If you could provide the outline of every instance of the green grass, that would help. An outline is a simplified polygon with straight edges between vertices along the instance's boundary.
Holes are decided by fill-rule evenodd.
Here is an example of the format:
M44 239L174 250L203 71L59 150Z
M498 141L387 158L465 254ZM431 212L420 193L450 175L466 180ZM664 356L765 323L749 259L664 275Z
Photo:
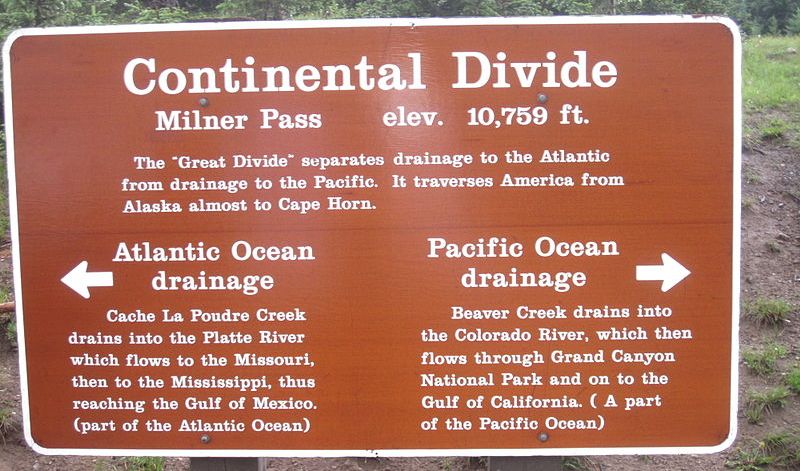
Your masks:
M10 231L9 207L8 196L7 163L6 154L5 135L5 131L0 131L0 239L7 239Z
M561 459L561 467L562 471L593 471L597 469L596 464L586 457L573 456L571 457L565 457Z
M761 441L760 446L764 449L765 453L774 458L773 464L777 466L784 467L790 469L800 469L800 429L792 431L787 431L769 434Z
M11 314L7 319L4 314L0 321L0 328L4 328L6 338L13 347L17 347L17 327L16 320L12 312ZM0 287L0 303L5 303L11 301L12 299L11 293L7 287Z
M759 392L751 391L748 395L745 406L745 416L750 424L757 424L762 422L766 414L769 414L776 410L784 407L791 393L786 387L779 386L768 390Z
M7 323L5 327L5 331L6 339L10 342L13 347L17 347L17 328L16 321L13 319Z
M788 316L792 311L792 305L783 299L758 298L745 304L745 316L760 325L767 325L774 326L783 324Z
M165 468L165 459L161 457L124 457L122 458L113 458L109 460L102 460L98 461L95 467L95 471L163 471Z
M17 430L17 425L15 417L12 410L8 408L2 408L0 411L0 439L2 439L2 443L5 444L6 440L13 432Z
M762 350L755 350L747 349L742 352L742 358L748 369L753 373L760 376L766 376L775 372L777 368L778 360L785 357L788 353L788 349L784 346L775 342L771 342L763 346Z
M750 37L744 44L743 77L743 98L746 120L743 131L745 146L751 149L758 149L760 143L775 142L800 149L800 70L800 36L766 37Z
M751 169L746 169L743 173L744 180L748 184L759 184L763 183L762 177Z
M773 462L773 458L764 454L762 450L757 447L751 447L753 448L744 449L738 448L726 462L726 467L738 471L762 471Z
M759 471L767 469L800 469L800 429L781 431L769 434L752 446L746 449L739 448L726 463L726 467L741 471Z
M743 78L744 83L743 96L744 105L748 111L762 111L766 109L771 109L800 106L800 54L796 51L800 50L800 36L782 37L753 37L746 40L744 45Z
M796 394L800 394L800 364L788 372L784 379L785 382L789 389Z
M130 471L161 471L164 469L165 459L160 457L128 457L124 459L125 467L124 469Z
M762 125L760 129L762 139L769 140L775 140L784 137L784 135L788 133L790 129L790 125L784 120L780 118L772 118Z
M5 321L5 327L4 325L6 339L10 342L12 346L17 347L17 329L16 320L13 314ZM5 303L11 301L12 297L10 292L7 287L0 287L0 303ZM2 325L1 321L0 325Z

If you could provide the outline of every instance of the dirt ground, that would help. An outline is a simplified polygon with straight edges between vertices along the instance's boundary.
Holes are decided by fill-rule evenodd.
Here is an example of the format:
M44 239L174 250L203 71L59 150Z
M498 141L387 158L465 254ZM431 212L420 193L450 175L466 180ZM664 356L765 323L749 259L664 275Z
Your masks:
M762 328L743 318L741 324L741 348L756 347L771 339L778 340L789 348L789 355L782 360L781 371L786 371L800 359L800 312L800 232L800 151L774 143L745 153L743 158L742 211L742 302L761 297L779 297L792 303L794 311L782 328ZM123 458L44 456L36 454L25 445L21 428L19 380L17 353L3 334L0 338L0 407L11 408L15 411L16 430L6 435L4 444L0 444L0 471L33 470L118 470L131 469ZM751 425L740 416L737 442L729 449L719 454L676 456L672 455L587 457L579 462L572 461L566 469L605 470L725 470L725 462L738 447L751 447L769 432L800 424L800 400L793 394L785 408L769 415L762 425ZM346 458L338 459L270 459L269 469L280 470L398 471L403 470L466 470L485 469L485 460L476 458L449 457L443 458L369 459ZM763 378L752 375L742 365L740 373L740 409L747 392L780 383L780 377ZM11 272L9 246L0 246L0 284L10 286ZM189 469L189 459L170 459L165 468L171 470Z

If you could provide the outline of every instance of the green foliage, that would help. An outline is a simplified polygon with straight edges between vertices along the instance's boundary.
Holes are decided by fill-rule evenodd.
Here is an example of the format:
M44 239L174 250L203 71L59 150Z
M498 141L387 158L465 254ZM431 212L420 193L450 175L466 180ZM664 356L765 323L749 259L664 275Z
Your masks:
M800 54L800 36L793 37L763 37L751 38L745 41L743 71L744 80L743 97L745 106L749 112L764 111L771 108L775 109L797 107L800 103Z
M12 347L17 347L17 326L15 318L12 315L5 323L4 330L5 328L5 336L7 340L8 340ZM9 290L5 287L0 287L0 303L10 302L11 296Z
M5 334L7 339L14 348L18 347L17 338L17 326L16 321L13 319L6 324L5 329Z
M769 325L773 326L783 324L792 310L792 306L787 301L780 299L757 298L757 299L745 305L745 315L759 325Z
M0 408L0 440L1 438L4 445L5 445L7 439L11 434L17 430L17 423L16 418L12 410L9 408L3 407L5 408Z
M759 184L763 183L762 177L757 173L751 169L747 169L743 171L743 176L747 184Z
M9 212L8 191L7 174L7 170L4 145L5 141L4 133L0 133L0 145L2 145L2 149L0 152L0 240L7 240L9 237L10 225Z
M800 6L795 11L793 15L791 16L787 22L787 33L793 35L800 35Z
M792 431L785 431L769 434L759 444L766 454L773 458L773 465L790 469L800 469L800 429L796 429Z
M748 4L745 0L593 0L593 12L597 14L609 14L613 15L622 14L630 15L643 14L693 14L726 16L732 18L749 32L752 28L746 25L753 25L757 27L757 23L753 21Z
M5 34L14 29L25 27L131 23L163 23L220 17L225 18L268 20L356 17L434 17L616 14L708 14L728 16L739 22L746 32L753 34L769 32L782 34L800 31L800 0L525 0L76 0L0 0L0 33Z
M124 469L127 471L164 471L165 459L160 457L129 457L124 460Z
M748 3L748 15L753 20L746 25L750 30L749 32L757 34L784 34L789 33L789 24L794 15L800 7L800 0L750 0Z
M6 31L23 27L49 26L88 25L105 24L113 21L114 16L119 13L116 0L95 0L91 1L71 0L53 1L31 0L0 0L0 23Z
M332 18L346 16L344 12L345 8L336 0L223 0L216 7L216 11L220 17L262 20L279 20L309 18Z
M726 467L733 469L736 471L761 471L766 469L772 462L771 457L765 456L759 449L739 449L726 461Z
M791 393L786 387L780 386L761 392L749 392L745 406L745 416L750 423L755 424L761 423L765 415L771 413L775 410L784 407L787 399Z
M742 353L742 359L749 370L753 373L760 376L766 376L776 371L778 360L785 357L789 352L786 347L777 343L772 342L767 344L760 350L744 350Z
M33 0L0 0L0 33L4 36L14 29L32 27L115 24L122 23L163 23L205 18L209 13L209 8L215 6L218 1L202 0L191 2L176 0L65 0L55 1Z
M774 118L767 122L765 126L761 128L761 135L763 139L768 140L772 140L780 138L788 131L789 127L788 123L782 119L778 118Z
M166 460L160 457L124 457L122 458L114 458L107 460L99 460L96 464L95 471L164 471Z
M758 447L754 448L744 449L738 448L732 456L726 462L726 467L738 471L761 471L766 469L773 461L772 457L767 456Z
M313 18L366 17L433 17L622 14L704 14L728 16L735 19L748 34L800 34L800 0L434 0L61 0L57 1L37 0L0 0L0 31L5 34L14 29L24 27L128 23L159 23L219 17L241 19L276 20Z
M741 471L758 471L768 469L768 467L790 469L800 469L800 429L781 431L769 434L753 446L746 449L739 448L726 463L726 467Z
M788 372L784 380L789 389L796 394L800 394L800 365L795 367Z
M155 23L173 23L186 21L190 19L202 18L202 14L193 15L183 8L172 6L169 7L155 8L148 6L139 0L134 0L126 4L127 10L124 15L127 22L134 23L150 24Z
M368 17L448 17L471 16L521 16L544 15L569 15L588 14L594 12L594 7L590 1L582 0L443 0L434 2L427 0L376 0L374 1L359 1L351 3L349 7L353 16Z

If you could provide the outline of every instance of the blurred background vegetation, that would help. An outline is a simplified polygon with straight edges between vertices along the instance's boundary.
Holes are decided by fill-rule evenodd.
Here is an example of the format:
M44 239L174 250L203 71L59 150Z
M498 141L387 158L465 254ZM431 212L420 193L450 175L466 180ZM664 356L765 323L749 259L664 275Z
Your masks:
M703 14L728 16L736 21L746 35L787 35L800 34L800 0L0 0L0 34L4 37L12 30L24 27L199 21L231 19L253 20L322 19L365 17L447 17L470 16L509 16L663 14Z

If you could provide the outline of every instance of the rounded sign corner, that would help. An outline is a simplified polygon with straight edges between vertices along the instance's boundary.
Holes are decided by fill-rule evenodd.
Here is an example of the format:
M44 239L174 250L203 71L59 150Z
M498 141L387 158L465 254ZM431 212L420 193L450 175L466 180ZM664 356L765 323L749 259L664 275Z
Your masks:
M717 445L709 447L707 450L703 450L704 453L710 454L719 453L724 451L731 447L736 440L737 436L737 423L733 422L730 428L729 434L722 442Z
M63 454L61 450L46 447L41 445L35 440L29 427L25 426L24 429L24 436L26 444L33 450L37 453L44 455L56 455Z
M13 31L8 35L3 43L3 56L6 63L8 66L12 48L17 41L18 40L23 37L34 35L34 31L38 31L37 29L29 28L24 28L22 29L18 29Z
M726 28L731 36L732 41L736 44L741 44L741 31L739 25L732 19L728 17L715 17L717 24Z

